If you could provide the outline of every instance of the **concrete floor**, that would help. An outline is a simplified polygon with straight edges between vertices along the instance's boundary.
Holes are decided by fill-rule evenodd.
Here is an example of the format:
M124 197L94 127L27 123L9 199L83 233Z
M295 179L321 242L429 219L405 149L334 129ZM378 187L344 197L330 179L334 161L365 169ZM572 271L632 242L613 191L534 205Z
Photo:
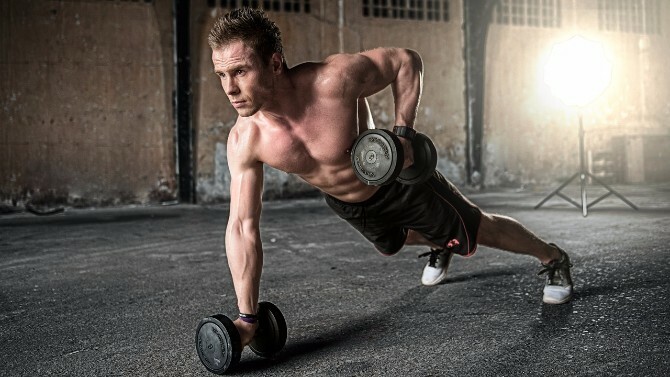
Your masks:
M290 328L287 346L276 360L262 360L246 349L233 375L263 376L670 376L669 278L670 274L670 185L616 187L641 210L635 211L613 196L596 205L585 219L578 208L554 198L537 211L532 208L546 195L546 191L494 191L468 195L485 210L516 217L543 238L562 245L573 257L576 292L573 302L556 306L542 305L538 263L528 257L482 248L471 258L454 257L447 284L423 288L418 281L425 260L415 258L424 249L412 247L391 258L379 255L356 233L329 211L322 199L266 202L262 224L265 258L261 297L281 307ZM223 246L227 206L177 206L69 210L56 216L38 217L26 212L0 215L0 376L210 376L198 360L194 344L195 328L201 318L218 312L237 313Z

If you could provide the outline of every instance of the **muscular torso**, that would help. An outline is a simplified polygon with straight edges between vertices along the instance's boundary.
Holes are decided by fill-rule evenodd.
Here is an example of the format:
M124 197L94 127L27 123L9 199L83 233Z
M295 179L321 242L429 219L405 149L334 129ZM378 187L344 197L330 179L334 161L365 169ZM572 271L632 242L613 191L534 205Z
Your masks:
M347 98L337 91L341 85L336 77L329 77L318 64L307 63L307 65L293 69L292 78L295 88L294 108L287 112L289 116L278 118L266 116L262 114L247 118L241 118L236 127L240 133L250 132L252 144L259 161L282 171L295 174L311 185L330 195L347 202L360 202L370 197L378 188L371 186L367 186L356 177L351 166L349 150L361 130L367 129L369 125L369 110L365 99Z

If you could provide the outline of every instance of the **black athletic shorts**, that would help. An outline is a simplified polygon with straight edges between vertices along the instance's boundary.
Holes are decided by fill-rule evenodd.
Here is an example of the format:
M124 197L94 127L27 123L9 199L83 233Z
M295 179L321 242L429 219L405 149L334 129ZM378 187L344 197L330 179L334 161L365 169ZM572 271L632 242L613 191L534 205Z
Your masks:
M480 209L463 196L458 190L436 170L432 177L424 183L413 185L406 185L396 182L381 187L371 198L359 203L347 203L325 194L327 204L336 214L350 224L375 245L378 251L385 255L393 255L403 247L409 229L416 231L432 242L463 256L471 256L476 250L476 240L481 217Z

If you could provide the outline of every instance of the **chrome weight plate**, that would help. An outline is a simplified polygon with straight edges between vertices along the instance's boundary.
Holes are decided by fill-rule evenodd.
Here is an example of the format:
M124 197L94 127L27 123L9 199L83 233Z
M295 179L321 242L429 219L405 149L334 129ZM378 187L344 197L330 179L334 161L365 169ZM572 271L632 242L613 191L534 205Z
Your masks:
M372 129L364 132L358 137L352 148L351 155L352 166L357 177L362 181L368 185L380 186L390 183L397 178L402 168L404 159L402 146L397 136L385 129Z

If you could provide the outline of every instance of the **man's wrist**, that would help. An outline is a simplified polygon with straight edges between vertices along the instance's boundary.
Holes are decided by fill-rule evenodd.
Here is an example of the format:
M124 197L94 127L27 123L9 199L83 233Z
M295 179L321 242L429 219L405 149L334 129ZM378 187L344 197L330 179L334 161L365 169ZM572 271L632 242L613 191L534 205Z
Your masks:
M400 137L406 138L410 140L413 140L416 134L416 131L412 128L407 126L397 125L393 127L393 133Z
M242 321L249 324L254 324L258 322L258 316L255 314L243 313L239 313L238 318Z

